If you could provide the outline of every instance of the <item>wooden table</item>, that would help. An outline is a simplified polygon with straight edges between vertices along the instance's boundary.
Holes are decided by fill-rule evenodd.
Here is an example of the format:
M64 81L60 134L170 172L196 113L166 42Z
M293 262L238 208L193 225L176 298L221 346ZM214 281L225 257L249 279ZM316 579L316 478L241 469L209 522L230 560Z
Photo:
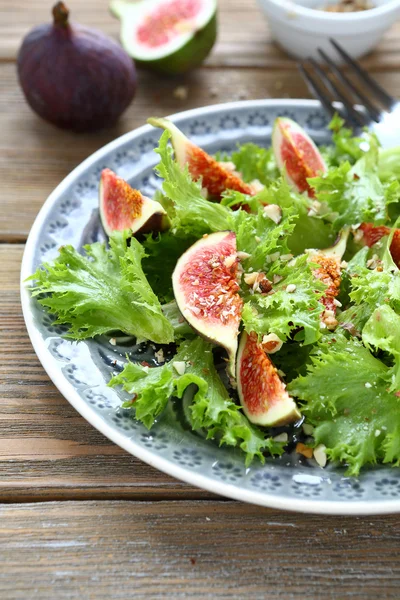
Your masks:
M49 193L73 168L94 151L121 134L143 124L150 114L162 115L193 107L236 99L309 96L293 62L274 45L255 0L220 0L220 39L207 63L199 70L178 79L164 79L142 71L136 99L116 127L92 135L78 136L57 130L37 118L26 105L16 80L15 57L22 37L32 25L49 20L50 0L0 0L0 169L2 188L0 195L0 519L0 598L5 599L174 598L324 598L400 598L400 525L398 517L335 518L284 513L228 501L175 480L147 466L107 440L83 420L51 384L33 351L24 326L19 300L19 271L24 243L35 216ZM400 26L396 26L364 63L391 93L400 97ZM119 26L108 14L106 0L69 0L74 19L116 36ZM187 100L175 98L174 91L179 84L188 88Z

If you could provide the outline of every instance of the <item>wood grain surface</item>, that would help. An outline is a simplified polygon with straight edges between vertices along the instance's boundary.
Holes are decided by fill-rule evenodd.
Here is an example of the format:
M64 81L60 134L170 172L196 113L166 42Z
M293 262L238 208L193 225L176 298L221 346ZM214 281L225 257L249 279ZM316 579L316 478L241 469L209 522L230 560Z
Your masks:
M400 575L398 556L400 526L397 517L338 518L292 514L231 502L177 502L70 502L0 507L0 597L18 600L58 600L150 598L159 599L285 599L358 600L399 597Z
M271 34L255 0L219 0L220 29L218 43L203 67L188 75L169 79L140 71L137 96L117 126L95 134L79 136L57 130L35 116L27 106L18 85L15 62L22 36L34 25L50 20L51 0L0 0L0 293L0 600L67 600L145 598L335 599L400 598L400 529L397 516L358 518L322 517L283 513L223 500L164 475L131 456L107 440L81 418L53 386L33 352L23 321L19 299L19 272L24 243L35 216L50 192L76 165L110 140L140 125L152 114L164 115L186 109L231 100L276 97L309 97L308 92L298 73L295 62L274 45ZM400 97L400 24L395 25L364 63L391 93ZM118 23L108 13L108 0L68 0L74 20L98 27L117 39ZM175 88L184 85L188 95L184 101L173 96Z
M2 293L0 310L0 502L35 501L46 499L87 499L102 498L108 495L113 498L146 499L209 498L213 495L197 489L174 479L152 468L130 455L107 439L83 419L62 396L48 378L33 351L25 327L19 301L19 272L23 249L21 245L0 244L0 289Z

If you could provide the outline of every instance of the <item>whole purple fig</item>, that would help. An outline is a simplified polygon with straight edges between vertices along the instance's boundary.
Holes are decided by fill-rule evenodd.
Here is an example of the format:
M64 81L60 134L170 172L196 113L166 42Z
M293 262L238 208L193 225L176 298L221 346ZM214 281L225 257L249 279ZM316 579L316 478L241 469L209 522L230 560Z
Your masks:
M69 12L63 2L58 2L53 9L54 22L36 27L26 36L19 51L17 65L20 84L27 100L32 109L43 118L59 127L81 132L99 129L114 124L133 99L136 89L136 71L133 61L117 43L96 29L69 23Z

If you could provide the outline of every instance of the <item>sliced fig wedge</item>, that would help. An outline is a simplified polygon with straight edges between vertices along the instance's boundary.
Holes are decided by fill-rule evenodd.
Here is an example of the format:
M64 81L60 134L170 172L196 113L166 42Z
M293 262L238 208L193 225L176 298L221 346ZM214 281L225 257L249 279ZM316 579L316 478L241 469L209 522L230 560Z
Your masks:
M371 223L362 223L357 231L362 231L362 240L364 244L370 247L377 243L381 238L390 234L391 230L389 227L383 226L375 226ZM390 251L394 262L400 269L400 229L396 229L390 247Z
M112 231L118 230L131 229L133 234L165 230L168 226L168 219L164 208L157 202L142 195L139 191L132 188L129 184L110 169L105 169L102 171L99 188L99 198L100 214L103 227L107 235L110 235Z
M328 248L320 250L308 250L309 258L310 261L319 265L319 267L313 271L314 276L328 286L320 300L325 308L321 316L321 321L329 330L334 330L338 323L336 319L336 315L337 307L341 305L336 301L340 291L341 277L341 266L342 258L345 252L350 228L346 228L341 231L335 244Z
M225 348L228 354L229 362L228 371L231 376L235 377L235 359L237 348L237 338L243 303L238 293L239 287L237 280L238 262L235 233L229 231L213 233L205 236L192 245L178 260L172 279L175 298L179 309L188 322L198 333L212 342Z
M156 127L162 128L170 132L176 160L181 167L187 165L191 176L196 181L201 178L203 186L211 197L219 200L223 192L228 189L234 190L249 195L254 195L254 189L243 181L237 174L224 166L208 154L202 149L191 142L172 122L167 119L161 118L149 118L148 123Z
M258 341L257 336L254 332L249 335L243 331L240 340L237 358L237 387L240 401L244 412L251 423L263 426L275 426L288 424L302 418L295 401L289 395L283 382L280 378L276 368L264 351L262 344Z
M312 199L315 195L312 187L308 184L307 179L326 172L327 168L322 156L315 144L302 127L289 118L280 117L275 120L272 137L272 144L275 157L278 167L281 171L285 171L286 179L295 189L301 193L306 192Z

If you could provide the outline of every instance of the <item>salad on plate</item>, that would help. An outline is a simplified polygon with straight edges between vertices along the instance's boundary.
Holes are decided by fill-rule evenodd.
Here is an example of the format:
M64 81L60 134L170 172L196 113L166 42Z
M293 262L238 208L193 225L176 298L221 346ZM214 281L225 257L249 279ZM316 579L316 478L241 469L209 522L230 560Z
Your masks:
M147 198L108 168L102 171L99 188L99 212L108 243L98 242L85 246L83 255L71 246L61 247L56 261L44 264L30 277L32 295L61 324L68 326L67 338L78 341L106 335L112 345L121 335L153 350L153 362L125 362L123 369L115 371L108 385L122 387L130 396L123 406L150 429L173 396L187 403L185 414L193 431L217 443L240 448L246 464L291 450L324 468L328 461L345 465L349 475L357 475L363 466L384 463L400 466L400 174L399 149L382 150L376 137L367 131L355 137L336 116L331 123L332 145L318 149L303 129L290 118L280 117L274 124L271 149L246 142L229 155L211 156L192 142L168 119L149 119L150 124L164 129L156 150L160 160L155 169L162 185L153 198Z

